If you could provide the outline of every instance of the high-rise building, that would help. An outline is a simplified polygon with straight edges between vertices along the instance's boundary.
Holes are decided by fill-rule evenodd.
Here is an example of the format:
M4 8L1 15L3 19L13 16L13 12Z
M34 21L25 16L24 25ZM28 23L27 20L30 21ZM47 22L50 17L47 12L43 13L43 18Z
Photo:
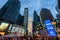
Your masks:
M58 14L55 16L59 19L60 18L60 14Z
M36 27L39 22L40 22L40 18L37 13L38 12L34 11L33 18L34 19L33 22L33 31L36 31Z
M6 3L5 5L8 5L7 7L7 9L5 9L6 10L2 18L4 19L4 21L7 21L7 22L12 22L12 23L15 23L20 13L19 13L20 7L21 5L20 5L20 1L19 0L8 0L9 3ZM10 4L9 3L10 3ZM9 5L8 4L9 4ZM8 7L9 6L9 7Z
M53 21L54 19L50 10L45 8L41 9L41 14L40 12L41 19L44 23L45 20L49 20Z
M40 22L40 18L35 10L33 15L34 15L33 19L34 17L34 23L36 24Z
M20 15L19 15L17 19L16 24L21 25L23 25L24 20L24 16Z
M58 14L56 14L57 20L58 23L60 20L60 0L57 0L58 3L56 7L56 12L57 10Z
M32 23L32 18L29 18L28 21L28 35L31 36L32 34L32 28L33 30Z
M58 7L60 10L60 0L58 0Z
M27 31L28 23L28 8L25 8L24 11L24 24Z
M0 18L4 15L10 5L12 1L13 0L8 0L2 8L1 7L0 14Z

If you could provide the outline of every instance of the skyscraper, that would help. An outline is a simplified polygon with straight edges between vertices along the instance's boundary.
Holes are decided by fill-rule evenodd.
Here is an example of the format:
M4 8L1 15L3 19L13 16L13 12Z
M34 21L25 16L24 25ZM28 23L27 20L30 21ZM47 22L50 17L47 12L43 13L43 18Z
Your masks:
M12 1L13 0L8 0L2 8L1 7L0 13L0 17L2 17L5 13L10 5Z
M58 7L60 10L60 0L58 0Z
M60 21L60 0L57 0L58 3L56 7L56 12L57 10L58 14L56 14L57 20L58 18L57 22Z
M38 16L36 11L35 10L33 15L34 15L33 19L34 17L34 22L36 25L39 21L40 23L40 17Z
M58 3L56 7L55 7L57 12L59 13L57 14L56 15L57 18L56 22L57 20L56 26L57 28L60 27L60 0L57 0L57 4Z
M24 16L23 16L20 14L17 19L16 24L21 25L23 25L24 20Z
M32 34L32 28L33 30L32 23L32 18L29 18L28 21L28 35L31 36Z
M40 17L38 16L36 11L34 11L33 18L34 19L33 22L33 31L36 31L37 22L38 24L40 21Z
M24 23L26 30L28 26L28 8L25 8L24 11Z
M41 14L40 12L41 19L44 23L45 20L49 20L53 21L54 19L50 10L45 8L41 9Z
M60 14L58 14L56 16L58 20L60 18Z
M21 5L20 5L20 1L19 0L8 0L9 2L8 4L5 4L5 5L8 5L6 11L4 14L2 18L4 19L5 22L7 20L7 21L10 21L10 22L15 23L20 13L19 13L20 7ZM10 3L10 4L9 3ZM8 4L9 4L9 5ZM8 7L9 6L9 7Z

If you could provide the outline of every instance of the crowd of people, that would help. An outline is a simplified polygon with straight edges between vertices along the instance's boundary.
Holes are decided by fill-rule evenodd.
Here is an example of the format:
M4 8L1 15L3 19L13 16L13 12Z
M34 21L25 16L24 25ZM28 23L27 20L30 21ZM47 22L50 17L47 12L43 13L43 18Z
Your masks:
M4 37L0 36L0 40L59 40L59 38L57 37L36 37L38 36L30 37Z

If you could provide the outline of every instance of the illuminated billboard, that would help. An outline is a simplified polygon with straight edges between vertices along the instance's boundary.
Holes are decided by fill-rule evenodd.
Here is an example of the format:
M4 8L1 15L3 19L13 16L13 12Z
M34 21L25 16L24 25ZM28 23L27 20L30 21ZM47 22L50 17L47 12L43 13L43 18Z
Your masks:
M49 36L56 36L56 33L52 24L50 20L45 20L45 25L47 32Z
M11 32L13 26L12 25L11 23L8 29L8 32Z
M6 30L9 25L10 24L6 23L2 22L0 26L0 32L2 32L6 31Z
M25 31L24 27L23 29L22 27L24 26L14 25L11 24L8 29L8 32L15 33L15 32L18 33L24 33Z

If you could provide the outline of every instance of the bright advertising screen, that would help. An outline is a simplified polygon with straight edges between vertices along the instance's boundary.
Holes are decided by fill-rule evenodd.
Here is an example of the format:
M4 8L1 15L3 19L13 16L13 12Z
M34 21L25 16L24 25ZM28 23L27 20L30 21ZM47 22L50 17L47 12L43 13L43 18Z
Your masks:
M2 22L0 26L0 33L2 31L6 31L7 28L9 24L7 23Z
M54 29L52 24L50 20L45 20L45 25L47 32L49 36L56 36L56 31Z
M20 33L24 33L25 29L20 26L16 25L10 25L8 31L12 32L10 33L16 33L14 32Z

